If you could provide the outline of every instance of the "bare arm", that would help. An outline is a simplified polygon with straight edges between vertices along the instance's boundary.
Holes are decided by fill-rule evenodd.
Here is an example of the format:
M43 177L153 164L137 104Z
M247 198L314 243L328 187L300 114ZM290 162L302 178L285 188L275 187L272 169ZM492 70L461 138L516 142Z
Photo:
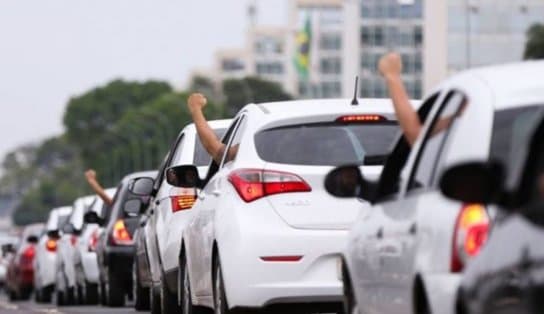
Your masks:
M94 170L90 169L85 172L85 176L87 180L88 183L93 190L103 201L103 202L109 206L113 206L113 200L109 196L104 189L97 180L96 177L96 173Z
M202 94L196 93L190 96L188 100L188 106L199 137L206 151L211 155L215 162L220 163L225 149L225 145L220 140L217 136L214 131L209 125L202 111L207 102L206 98Z
M410 145L414 144L421 130L421 122L416 111L412 106L401 77L402 67L401 57L395 53L389 53L381 58L379 64L379 70L384 78L392 100L398 121L406 139Z

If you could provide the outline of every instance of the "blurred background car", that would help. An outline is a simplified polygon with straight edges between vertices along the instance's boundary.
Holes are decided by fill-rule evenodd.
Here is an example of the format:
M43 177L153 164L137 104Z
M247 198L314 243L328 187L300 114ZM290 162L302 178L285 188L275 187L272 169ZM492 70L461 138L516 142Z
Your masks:
M337 275L337 260L347 238L347 233L360 211L360 202L356 200L339 200L328 195L324 189L323 180L332 167L348 163L358 163L367 175L377 177L389 152L389 148L399 129L390 99L361 99L357 102L346 99L328 100L308 100L247 105L239 112L223 138L227 153L237 152L235 157L224 155L221 164L213 162L205 179L195 186L202 189L192 210L193 214L184 231L179 263L179 286L182 308L187 312L198 310L197 306L213 307L216 313L231 313L239 309L267 308L305 312L341 313L342 284ZM198 168L186 165L167 169L176 174L173 181L168 175L169 184L182 187L194 187L185 178L198 176Z
M76 283L76 295L79 299L76 301L80 304L97 304L99 300L98 283L99 285L99 273L96 252L96 247L101 228L98 222L92 223L84 222L81 232L76 243L73 260L74 264ZM88 208L85 213L86 214L90 211L97 213L98 217L102 215L104 203L99 197L95 197L93 202ZM112 198L114 197L116 188L108 188L105 193Z
M179 251L180 252L182 233L191 214L190 210L196 199L195 188L184 189L173 186L166 181L165 170L174 166L186 164L194 164L198 167L200 175L205 175L211 158L202 145L194 124L190 124L181 131L160 168L156 179L148 208L142 217L141 226L136 233L136 257L134 265L135 269L134 275L135 281L134 287L135 305L136 310L149 308L150 299L149 287L153 286L157 293L152 294L152 312L158 312L169 313L177 309ZM208 123L217 136L221 138L232 120L213 120Z
M102 218L92 211L85 215L85 222L95 222L100 221L103 228L98 236L96 251L99 270L99 291L101 304L114 307L124 306L127 296L132 299L132 268L135 251L133 236L135 231L139 225L141 214L147 205L157 171L148 171L146 172L139 172L128 175L123 178L117 188L112 206L105 206Z
M9 262L9 258L11 254L9 249L16 245L18 238L6 232L7 233L0 233L0 247L2 248L0 254L0 289L4 287L6 282L7 269Z
M74 201L73 210L67 221L63 226L59 240L57 242L57 255L55 273L56 278L55 291L55 300L57 306L75 304L79 299L76 288L76 279L74 265L75 246L77 245L79 235L81 234L83 227L83 217L87 208L88 208L96 196L92 195L78 198Z
M34 263L34 269L35 273L34 277L35 289L34 295L36 302L51 302L52 293L54 292L55 283L55 279L57 248L57 244L60 234L60 229L67 221L72 211L72 206L67 206L56 208L51 210L45 225L44 233L42 234L36 247L36 255Z
M42 233L44 228L44 224L40 223L25 226L21 235L18 246L15 250L8 248L8 251L13 252L13 256L10 260L8 267L6 279L6 290L11 301L18 300L24 300L29 299L34 287L34 270L33 266L36 250L36 246Z

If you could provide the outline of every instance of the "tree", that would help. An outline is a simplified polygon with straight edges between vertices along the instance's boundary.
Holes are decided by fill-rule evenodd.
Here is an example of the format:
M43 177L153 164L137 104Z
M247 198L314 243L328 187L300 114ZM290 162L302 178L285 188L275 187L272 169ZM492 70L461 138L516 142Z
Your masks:
M525 47L524 58L528 60L531 59L544 59L544 24L533 24L527 32L527 42Z
M292 96L285 92L279 84L274 82L264 80L254 77L249 77L242 79L231 79L223 82L223 93L225 97L225 108L227 116L233 116L243 107L247 104L252 103L258 103L276 101L292 100Z

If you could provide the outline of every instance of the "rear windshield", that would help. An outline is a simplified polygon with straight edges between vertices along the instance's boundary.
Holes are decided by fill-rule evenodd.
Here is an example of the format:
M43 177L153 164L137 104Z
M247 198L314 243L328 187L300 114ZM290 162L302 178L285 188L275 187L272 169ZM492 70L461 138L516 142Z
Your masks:
M61 229L68 220L70 216L69 214L65 215L58 215L57 222L57 229Z
M509 179L509 183L514 183L512 175L519 172L518 170L510 167L515 164L520 165L518 158L524 158L524 154L518 154L526 151L529 138L532 134L540 121L544 113L544 108L541 106L529 106L519 108L497 111L494 118L493 131L490 150L490 159L498 161L507 167L507 176Z
M194 164L197 166L207 166L209 165L211 161L211 157L208 153L204 148L202 144L198 135L197 135L195 143L195 147ZM219 139L221 139L226 131L226 128L222 129L214 129L215 133Z
M374 165L383 165L399 129L396 122L389 121L380 123L364 124L346 124L330 123L298 125L271 129L260 132L255 136L256 149L261 159L270 162L286 164L321 166L336 166L345 164Z

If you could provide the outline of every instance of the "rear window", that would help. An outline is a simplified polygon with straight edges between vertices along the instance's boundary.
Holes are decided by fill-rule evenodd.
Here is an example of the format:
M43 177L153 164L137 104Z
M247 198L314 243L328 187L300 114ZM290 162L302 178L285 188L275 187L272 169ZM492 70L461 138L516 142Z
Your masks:
M382 165L385 161L392 143L399 130L397 123L392 121L364 124L346 124L330 123L298 125L271 129L260 132L255 136L256 149L261 159L270 162L285 164L320 166L335 166L347 164Z
M207 166L209 165L211 161L211 157L205 149L202 144L198 135L196 137L195 146L194 165L199 166ZM215 129L214 131L218 138L222 138L226 131L226 128L222 129Z
M57 229L61 229L68 220L70 216L71 215L58 215L57 222Z

